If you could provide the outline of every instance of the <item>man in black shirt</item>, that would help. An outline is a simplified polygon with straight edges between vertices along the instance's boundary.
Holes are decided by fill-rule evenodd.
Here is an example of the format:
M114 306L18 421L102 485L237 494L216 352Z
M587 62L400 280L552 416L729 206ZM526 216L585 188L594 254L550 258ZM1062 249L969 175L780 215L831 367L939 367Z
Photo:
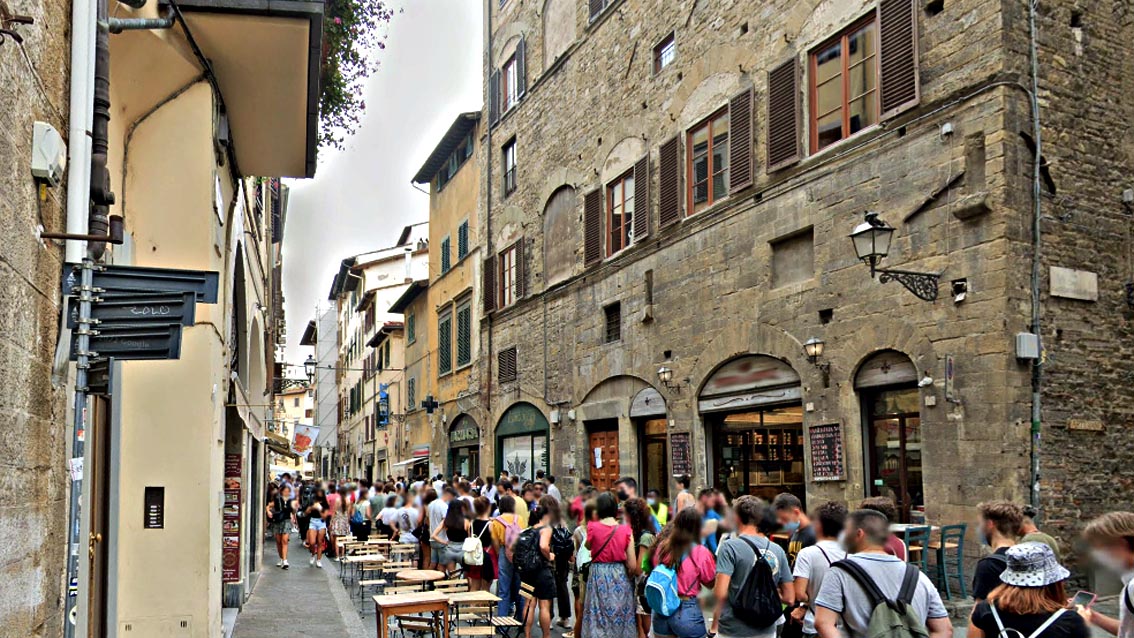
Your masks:
M994 501L978 504L980 516L978 527L981 541L993 550L992 554L978 560L972 584L974 601L979 602L987 598L989 593L1001 583L1000 576L1007 566L1005 555L1009 547L1016 544L1019 530L1023 520L1023 512L1019 505L1005 501Z
M772 505L777 520L783 529L791 534L789 541L787 554L789 561L793 567L797 556L802 549L816 544L817 540L814 529L809 518L802 508L802 503L798 497L789 493L781 493L774 498Z

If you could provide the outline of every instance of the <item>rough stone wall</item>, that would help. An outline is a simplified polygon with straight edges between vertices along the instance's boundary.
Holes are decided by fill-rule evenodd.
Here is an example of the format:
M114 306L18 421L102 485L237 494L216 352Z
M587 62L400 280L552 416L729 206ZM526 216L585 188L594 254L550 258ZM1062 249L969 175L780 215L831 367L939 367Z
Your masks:
M576 407L602 381L627 374L658 387L656 371L668 351L680 390L665 390L672 430L692 432L696 484L707 484L705 428L695 406L698 389L717 366L741 352L764 353L787 360L803 378L804 426L836 422L843 424L848 481L809 485L810 496L855 499L863 497L863 429L853 378L859 364L872 353L889 347L904 352L936 383L922 390L926 499L932 520L971 523L973 504L989 498L1025 498L1027 486L1027 398L1030 372L1013 357L1012 335L1027 328L1026 267L1027 192L1016 192L1030 167L1022 141L1004 129L1028 114L1020 87L992 82L1006 69L1001 4L979 0L948 1L940 14L918 10L921 105L878 130L782 171L766 174L763 141L766 132L765 71L789 56L806 51L871 9L868 3L776 1L692 3L616 2L592 25L581 10L576 27L580 39L561 61L545 69L537 3L510 0L503 8L492 7L496 50L521 33L527 38L528 95L492 132L491 250L498 251L519 236L526 236L529 299L494 314L489 357L514 344L518 351L519 381L501 386L487 378L493 425L514 401L531 401L545 410ZM570 264L573 276L545 292L544 266L542 237L546 199L565 183L575 188L580 226L583 194L597 188L627 139L641 140L652 160L653 231L648 239L596 267L583 269L581 235ZM756 185L671 228L657 231L657 146L717 110L744 86L755 86ZM918 300L896 283L880 285L856 259L847 236L867 209L880 211L898 230L887 266L942 273L942 298L932 304ZM814 236L814 278L772 289L772 243L809 228ZM586 475L585 424L566 420L552 428L552 473ZM515 135L519 152L518 191L503 198L498 147ZM662 37L675 29L678 52L674 65L653 76L649 52ZM803 356L801 343L813 335L826 339L830 388ZM603 305L621 301L622 341L603 345ZM990 211L967 221L958 219L963 203L984 194ZM956 358L955 403L945 401L945 356ZM953 304L948 282L966 278L972 290L963 303ZM647 272L653 281L652 318L644 320ZM903 220L936 192L937 198L903 224ZM818 316L823 309L833 309L833 319L825 325ZM621 443L633 443L633 431L622 431ZM950 137L939 132L945 122L955 127ZM622 447L624 463L634 448Z
M0 621L7 636L55 636L61 633L67 510L66 455L69 444L64 389L52 386L51 367L57 338L59 291L63 254L61 245L40 246L34 233L38 224L59 232L65 227L65 184L48 190L46 200L40 204L30 170L33 124L37 119L52 124L65 138L67 134L70 3L62 0L10 0L7 5L14 13L33 16L35 24L15 28L25 38L22 46L9 38L0 43L0 333L0 370L4 370L0 393L0 482L6 494L19 495L0 504L0 523L7 539L0 563Z
M1041 7L1039 18L1040 101L1044 156L1055 191L1044 185L1043 210L1042 335L1046 353L1042 399L1041 493L1046 529L1064 540L1072 540L1091 517L1116 509L1129 509L1134 486L1134 440L1130 435L1134 420L1131 391L1134 374L1134 307L1125 287L1134 280L1134 249L1131 242L1131 207L1122 203L1122 190L1134 187L1134 80L1128 71L1134 60L1129 44L1134 37L1134 8L1128 2L1101 0ZM1050 268L1055 266L1097 273L1099 299L1093 302L1051 296ZM1068 428L1071 420L1102 422L1103 432ZM1026 64L1026 40L1016 38L1020 64ZM1021 25L1026 19L1023 3L1017 9Z

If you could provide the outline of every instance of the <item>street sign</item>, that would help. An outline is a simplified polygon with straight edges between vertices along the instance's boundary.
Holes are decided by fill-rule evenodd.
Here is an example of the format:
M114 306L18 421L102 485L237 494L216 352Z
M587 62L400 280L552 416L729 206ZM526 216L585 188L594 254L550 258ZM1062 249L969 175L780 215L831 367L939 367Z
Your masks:
M100 300L92 304L91 318L103 323L152 324L156 323L165 324L177 323L183 326L193 326L195 317L195 296L193 292L175 293L134 293L124 294L103 293ZM67 315L69 328L74 329L78 326L79 308L77 303L70 302Z
M93 286L109 292L133 291L154 293L159 292L175 293L188 292L194 293L196 302L217 303L219 273L212 271L198 271L114 265L98 266L93 273ZM78 265L69 263L64 265L62 291L64 295L73 295L72 291L79 283Z
M144 325L120 324L99 324L96 329L99 334L90 336L90 350L97 353L97 359L112 357L118 360L142 360L179 359L181 347L181 324L152 324ZM70 360L77 360L77 341L73 339Z

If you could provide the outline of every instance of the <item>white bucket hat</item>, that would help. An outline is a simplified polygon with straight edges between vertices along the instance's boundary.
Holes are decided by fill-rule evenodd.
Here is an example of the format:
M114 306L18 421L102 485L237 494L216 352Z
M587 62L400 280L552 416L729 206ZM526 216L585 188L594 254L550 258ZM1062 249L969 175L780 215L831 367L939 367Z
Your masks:
M1043 587L1068 579L1071 573L1058 563L1052 550L1048 545L1036 542L1026 542L1009 548L1006 553L1007 567L1000 575L1000 580L1007 585L1032 588Z

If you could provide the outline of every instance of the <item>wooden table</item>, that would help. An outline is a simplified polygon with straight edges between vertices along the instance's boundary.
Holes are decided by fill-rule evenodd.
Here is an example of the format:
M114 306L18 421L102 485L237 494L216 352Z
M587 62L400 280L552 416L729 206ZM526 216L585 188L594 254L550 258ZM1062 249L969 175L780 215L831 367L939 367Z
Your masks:
M388 595L376 595L372 597L376 607L378 638L388 638L388 623L386 619L388 615L404 615L420 613L442 614L443 638L449 638L449 596L428 592Z
M461 593L448 594L448 598L451 604L474 603L497 603L502 599L486 590L481 591L459 592Z
M425 570L411 569L397 572L395 575L397 579L412 582L421 583L424 587L425 583L441 580L446 577L443 572L434 570Z
M891 523L889 527L891 532L895 534L901 534L910 529L926 527L930 529L931 533L940 531L940 527L932 525L924 524Z

